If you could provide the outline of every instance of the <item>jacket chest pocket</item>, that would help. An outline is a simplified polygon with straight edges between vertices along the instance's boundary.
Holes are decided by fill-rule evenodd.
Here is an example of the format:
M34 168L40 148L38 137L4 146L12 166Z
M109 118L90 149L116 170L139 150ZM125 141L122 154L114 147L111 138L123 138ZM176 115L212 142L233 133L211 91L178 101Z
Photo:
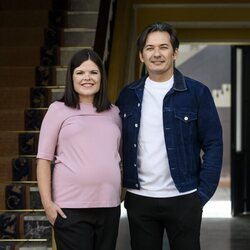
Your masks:
M197 112L189 111L176 110L175 112L176 130L177 133L182 143L183 141L186 145L187 144L193 143L194 139L195 134L196 136L197 128Z
M133 110L124 110L120 111L120 116L122 120L122 123L123 137L127 137L134 136L134 129L136 122L136 112Z

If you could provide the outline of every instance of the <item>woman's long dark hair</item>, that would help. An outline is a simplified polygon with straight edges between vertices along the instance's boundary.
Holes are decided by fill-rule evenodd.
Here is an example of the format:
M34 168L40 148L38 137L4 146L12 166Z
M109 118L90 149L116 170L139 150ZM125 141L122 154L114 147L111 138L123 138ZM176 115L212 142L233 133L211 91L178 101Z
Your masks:
M102 61L96 52L91 49L82 49L75 54L71 59L68 66L66 77L66 84L64 94L60 101L64 102L66 106L79 109L80 107L79 95L74 89L73 79L73 75L75 68L79 67L84 61L90 60L96 64L99 69L101 75L100 90L95 94L93 104L97 112L101 112L110 109L111 103L108 97L107 90L107 79L105 70Z

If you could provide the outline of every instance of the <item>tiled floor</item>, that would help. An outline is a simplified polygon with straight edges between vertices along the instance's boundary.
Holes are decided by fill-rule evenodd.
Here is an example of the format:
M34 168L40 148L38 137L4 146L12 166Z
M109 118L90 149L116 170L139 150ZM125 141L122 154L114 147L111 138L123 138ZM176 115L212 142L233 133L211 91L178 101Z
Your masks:
M250 250L250 216L242 218L241 217L233 218L206 218L203 220L201 234L201 240L202 250Z
M242 217L236 217L232 218L230 209L231 207L230 200L230 191L228 187L223 186L218 188L213 198L208 202L204 208L202 225L201 232L201 246L202 250L250 250L250 215ZM126 211L122 204L122 214L121 218L119 234L117 244L117 250L130 250L129 241L129 235L128 224L126 215ZM164 240L164 246L163 250L167 250L169 249L166 237ZM189 250L188 248L183 250Z
M204 208L203 219L201 231L201 242L202 250L250 250L250 215L241 216L237 217L231 217L231 213L230 190L229 185L222 184L218 188L213 198L208 203Z

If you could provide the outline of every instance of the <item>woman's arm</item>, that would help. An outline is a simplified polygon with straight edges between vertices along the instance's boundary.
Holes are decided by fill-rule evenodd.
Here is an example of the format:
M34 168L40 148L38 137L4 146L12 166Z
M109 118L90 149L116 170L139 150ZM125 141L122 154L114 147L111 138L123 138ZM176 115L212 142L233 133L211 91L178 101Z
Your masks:
M38 186L43 206L48 219L52 225L54 225L56 217L57 217L58 213L64 218L66 218L65 214L63 212L60 207L59 207L54 203L52 199L51 186L51 161L42 159L38 159L37 164L37 176Z

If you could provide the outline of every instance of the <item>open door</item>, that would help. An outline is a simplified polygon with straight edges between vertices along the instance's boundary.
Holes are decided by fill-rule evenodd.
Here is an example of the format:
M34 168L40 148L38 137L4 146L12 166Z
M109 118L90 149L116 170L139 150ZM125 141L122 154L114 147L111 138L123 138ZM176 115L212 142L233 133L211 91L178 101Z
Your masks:
M235 216L250 213L250 46L232 46L232 94L231 98L232 102L231 126L232 130L231 139L231 191L232 211L232 215Z

